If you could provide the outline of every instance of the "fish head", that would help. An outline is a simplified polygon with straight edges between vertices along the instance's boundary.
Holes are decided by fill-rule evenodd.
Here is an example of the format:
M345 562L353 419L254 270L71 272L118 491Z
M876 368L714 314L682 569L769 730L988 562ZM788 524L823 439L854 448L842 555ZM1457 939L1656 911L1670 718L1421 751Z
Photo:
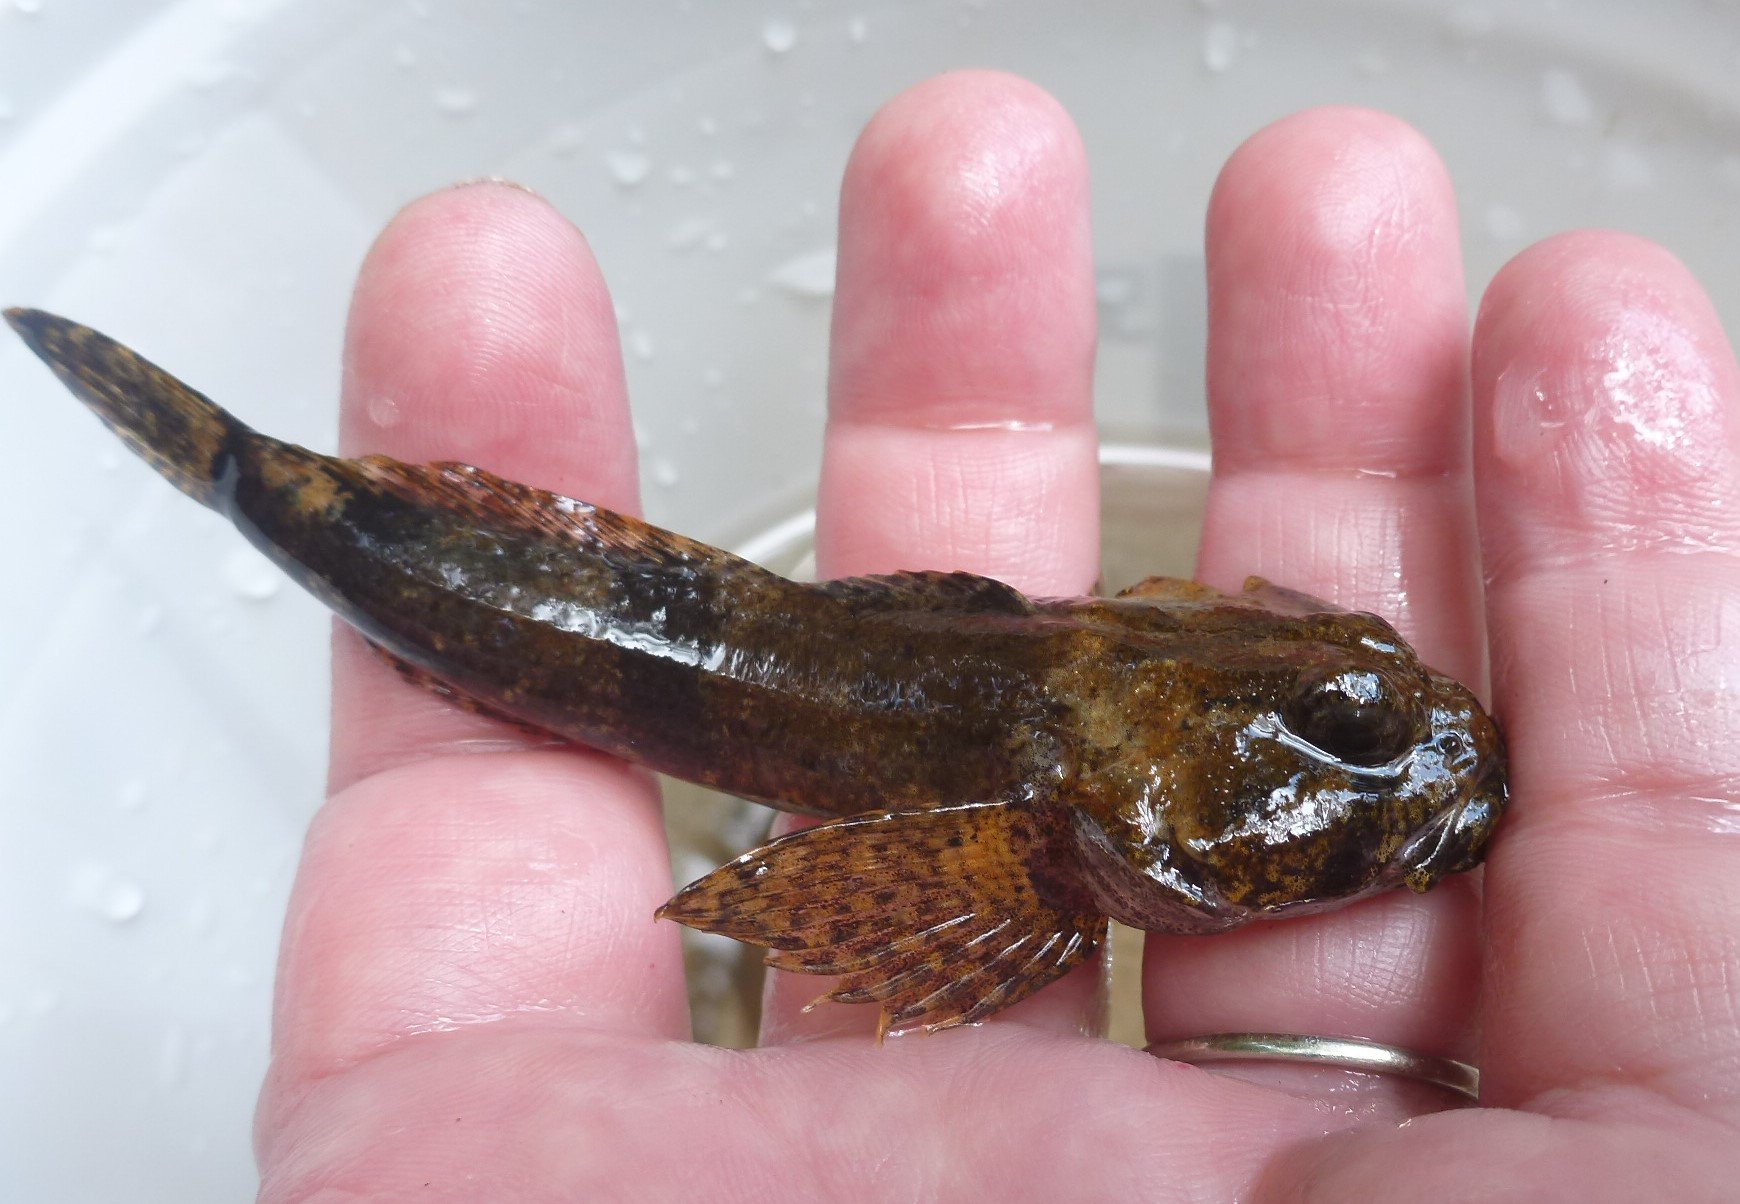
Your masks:
M1201 609L1145 668L1152 681L1120 747L1121 763L1096 775L1104 789L1082 791L1072 811L1076 847L1098 904L1116 919L1155 931L1213 932L1267 916L1325 910L1402 885L1424 892L1445 876L1478 865L1507 802L1506 762L1500 731L1464 685L1426 667L1388 623L1373 615L1347 611L1254 581L1242 595L1193 602Z

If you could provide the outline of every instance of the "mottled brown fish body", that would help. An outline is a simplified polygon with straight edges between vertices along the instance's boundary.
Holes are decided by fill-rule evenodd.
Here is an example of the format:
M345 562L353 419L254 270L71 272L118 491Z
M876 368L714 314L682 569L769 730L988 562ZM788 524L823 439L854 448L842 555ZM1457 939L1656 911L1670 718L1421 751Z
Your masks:
M134 449L187 494L229 516L252 541L418 681L458 701L675 775L794 811L841 818L759 848L681 891L659 914L768 947L773 965L840 977L829 998L878 1004L889 1027L933 1029L977 1021L1035 991L1092 953L1110 916L1149 930L1207 934L1284 912L1321 909L1403 884L1419 890L1478 862L1505 803L1504 755L1496 730L1466 688L1425 668L1388 624L1254 579L1236 596L1177 579L1152 578L1115 599L1029 600L1002 583L966 574L906 573L806 585L638 520L456 464L410 465L386 458L338 459L262 436L125 347L85 327L38 311L8 310L8 320L72 390Z

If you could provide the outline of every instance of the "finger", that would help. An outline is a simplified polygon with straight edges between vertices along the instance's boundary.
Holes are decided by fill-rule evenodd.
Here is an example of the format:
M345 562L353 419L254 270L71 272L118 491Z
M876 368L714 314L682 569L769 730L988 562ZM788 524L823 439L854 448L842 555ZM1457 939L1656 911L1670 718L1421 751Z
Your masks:
M1740 1090L1740 771L1740 658L1732 635L1740 618L1740 416L1740 375L1709 302L1683 267L1656 246L1609 232L1561 237L1525 252L1491 284L1475 334L1481 527L1488 561L1497 701L1512 749L1514 803L1487 875L1492 956L1484 1038L1485 1094L1497 1104L1535 1100L1557 1087L1612 1088L1642 1084L1655 1094L1705 1101Z
M818 566L826 577L919 568L961 569L983 573L1041 595L1085 593L1097 573L1097 451L1091 416L1094 304L1084 156L1074 127L1056 102L1028 82L996 73L964 72L931 79L896 98L874 118L855 147L843 184L827 434L817 529ZM816 977L773 973L764 1009L763 1043L829 1033L875 1031L874 1008L826 1004L806 1016L798 1010L828 987ZM1098 969L1089 968L1012 1011L1032 1022L1079 1029L1097 999Z
M265 1116L306 1081L412 1035L494 1021L579 1024L618 1031L678 1035L687 1032L679 954L673 926L653 924L652 911L670 892L656 792L646 777L600 755L563 751L455 755L468 742L511 748L520 738L472 716L446 714L366 658L351 657L335 667L335 780L342 784L311 829L286 924L276 1014L275 1063ZM407 208L384 232L362 268L347 341L344 425L348 450L389 451L407 458L465 457L514 476L619 506L634 507L633 456L608 298L583 239L541 200L505 186L475 186L439 193Z
M1482 677L1483 641L1468 466L1465 312L1454 200L1442 163L1418 134L1394 118L1358 110L1320 109L1289 118L1257 134L1233 155L1214 191L1208 225L1210 414L1216 459L1199 569L1204 580L1232 589L1249 573L1393 619L1430 664L1477 684ZM1145 956L1145 1006L1152 1040L1239 1029L1357 1036L1439 1052L1460 1052L1476 985L1475 902L1466 882L1454 882L1424 897L1396 893L1329 915L1257 925L1208 940L1150 935Z

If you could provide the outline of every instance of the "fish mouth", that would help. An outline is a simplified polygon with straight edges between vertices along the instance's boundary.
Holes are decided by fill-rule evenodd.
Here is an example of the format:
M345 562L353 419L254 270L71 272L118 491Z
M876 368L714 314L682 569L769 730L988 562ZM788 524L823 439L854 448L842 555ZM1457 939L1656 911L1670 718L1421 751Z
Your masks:
M1404 884L1421 893L1446 876L1475 868L1483 859L1492 830L1508 804L1508 786L1503 764L1495 761L1487 766L1468 793L1454 805L1438 815L1404 844L1384 873L1392 886Z

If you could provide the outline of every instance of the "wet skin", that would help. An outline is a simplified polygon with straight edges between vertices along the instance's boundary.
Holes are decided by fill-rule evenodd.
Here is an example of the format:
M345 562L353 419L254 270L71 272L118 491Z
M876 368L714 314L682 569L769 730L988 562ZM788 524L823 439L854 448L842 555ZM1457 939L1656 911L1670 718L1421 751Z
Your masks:
M640 521L460 465L329 457L255 433L197 393L102 334L37 310L10 310L13 328L118 435L182 490L220 513L415 680L462 703L665 772L778 807L834 820L753 851L681 891L659 915L763 946L780 968L842 976L829 999L878 1003L891 1030L973 1023L1030 994L1091 954L1111 917L1147 930L1211 934L1271 915L1330 908L1403 884L1418 891L1478 863L1507 798L1499 733L1466 688L1426 668L1388 624L1252 578L1237 595L1178 579L1150 578L1113 599L1029 599L998 581L966 574L909 573L805 585Z

